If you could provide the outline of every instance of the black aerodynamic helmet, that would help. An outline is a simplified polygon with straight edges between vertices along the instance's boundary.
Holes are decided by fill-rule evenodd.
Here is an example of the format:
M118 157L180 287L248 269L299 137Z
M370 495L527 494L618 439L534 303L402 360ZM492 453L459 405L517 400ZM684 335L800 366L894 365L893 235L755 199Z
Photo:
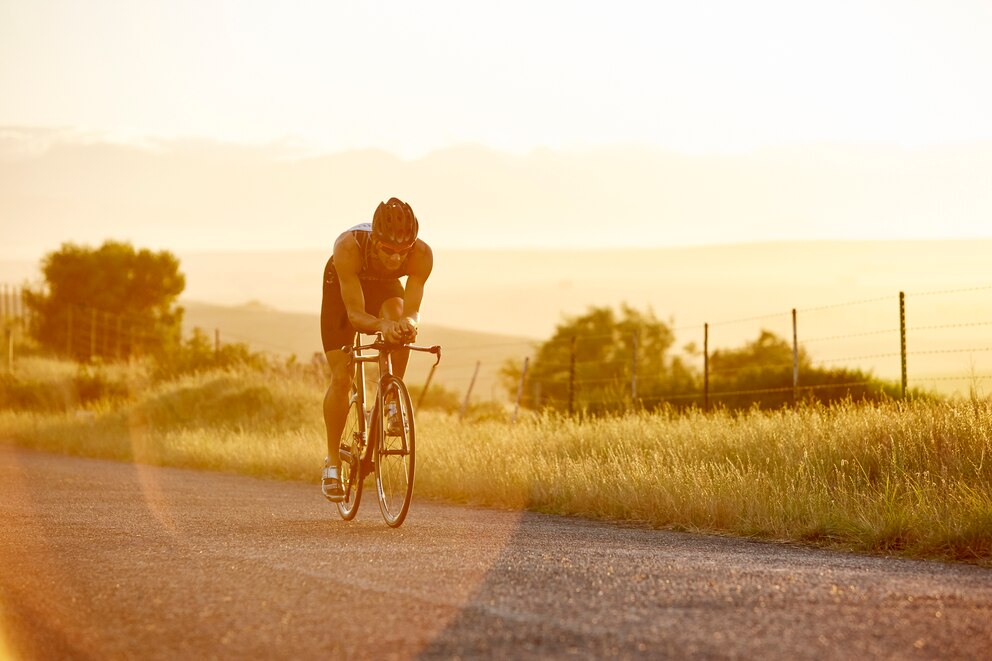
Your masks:
M381 202L375 211L372 223L372 238L376 241L392 247L404 249L412 246L416 241L420 224L409 205L394 197L385 202Z

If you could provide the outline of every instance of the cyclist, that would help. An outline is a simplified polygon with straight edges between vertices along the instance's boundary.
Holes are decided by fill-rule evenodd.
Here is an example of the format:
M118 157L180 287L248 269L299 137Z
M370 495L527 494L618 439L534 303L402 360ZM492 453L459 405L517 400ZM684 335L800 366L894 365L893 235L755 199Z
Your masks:
M345 499L341 481L339 445L344 426L355 367L350 358L341 348L352 343L356 330L367 333L381 332L386 342L411 342L416 339L425 284L432 270L433 258L431 247L418 237L419 223L410 206L395 197L377 206L371 223L359 224L338 236L324 271L320 324L323 347L330 370L330 384L323 400L323 413L327 436L327 455L321 481L323 495L335 503ZM410 351L396 352L393 358L394 373L403 378ZM405 289L398 279L407 276ZM397 424L390 420L389 427Z

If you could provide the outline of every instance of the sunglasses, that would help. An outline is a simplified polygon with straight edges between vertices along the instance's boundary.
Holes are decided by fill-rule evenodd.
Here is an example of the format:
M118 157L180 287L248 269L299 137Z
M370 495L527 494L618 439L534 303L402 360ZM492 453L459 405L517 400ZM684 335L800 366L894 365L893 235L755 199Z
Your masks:
M388 256L404 255L410 252L412 246L399 248L380 242L376 242L376 248Z

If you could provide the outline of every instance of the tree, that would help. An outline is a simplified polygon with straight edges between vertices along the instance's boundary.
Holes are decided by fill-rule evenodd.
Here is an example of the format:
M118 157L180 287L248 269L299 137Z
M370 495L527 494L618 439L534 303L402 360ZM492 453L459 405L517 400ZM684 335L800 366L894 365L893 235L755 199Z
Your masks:
M621 410L631 405L632 385L636 360L638 404L656 404L664 397L694 391L697 382L691 370L678 358L670 359L666 355L675 340L671 329L655 317L652 311L642 313L623 303L618 314L608 307L591 307L586 314L565 319L557 328L553 337L540 346L527 374L528 385L523 394L521 405L532 408L548 407L558 410L568 410L570 398L573 410L597 413ZM515 396L520 378L521 365L506 364L502 371L505 386Z
M130 243L107 241L96 250L66 242L58 251L47 254L42 262L45 287L27 292L26 301L33 313L31 333L42 346L77 359L98 357L125 357L138 353L160 354L178 345L183 310L174 303L185 287L185 277L179 270L178 258L166 251L135 250Z

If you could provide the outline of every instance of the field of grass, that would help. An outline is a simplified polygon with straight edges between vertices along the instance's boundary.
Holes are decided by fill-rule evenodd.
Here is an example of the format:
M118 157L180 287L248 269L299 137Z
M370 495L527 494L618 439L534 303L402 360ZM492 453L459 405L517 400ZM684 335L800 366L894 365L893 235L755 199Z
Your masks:
M973 562L992 567L992 402L984 398L943 402L898 402L872 407L849 404L831 408L815 407L769 413L637 413L602 419L567 418L549 414L523 418L513 426L489 409L484 417L479 411L468 422L430 409L418 412L418 497L635 522L658 527L749 536L869 552ZM17 444L61 453L240 473L317 483L324 450L320 384L293 376L247 370L214 371L154 384L136 370L85 372L37 359L22 365L17 377L4 377L0 403L0 438ZM58 391L61 404L38 408L13 401L9 392ZM87 400L73 394L78 381L93 391Z

